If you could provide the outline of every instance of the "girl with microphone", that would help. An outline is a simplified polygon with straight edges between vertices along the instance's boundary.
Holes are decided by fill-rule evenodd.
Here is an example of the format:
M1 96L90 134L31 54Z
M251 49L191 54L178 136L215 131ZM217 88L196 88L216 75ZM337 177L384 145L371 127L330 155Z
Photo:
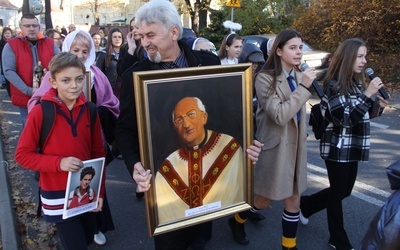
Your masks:
M254 189L255 195L253 208L257 210L269 207L272 200L284 200L284 210L282 214L282 249L297 249L296 235L299 218L300 194L307 189L307 148L306 144L307 136L306 113L305 104L311 96L309 89L316 76L315 71L309 68L302 72L298 70L303 54L303 40L299 33L289 28L280 32L275 39L267 60L265 64L255 77L255 83L256 95L258 102L256 114L256 122L257 130L255 134L256 139L263 144L254 171ZM249 243L244 230L244 224L252 211L248 210L237 214L227 222L233 232L234 240L240 244L245 245Z
M324 82L325 94L327 98L326 108L330 118L330 123L322 136L320 143L320 155L325 160L330 186L312 195L301 197L301 210L300 219L303 224L307 224L310 216L326 208L330 235L329 244L335 249L353 249L345 230L343 221L342 200L351 194L356 179L359 161L368 161L370 144L370 122L372 111L376 106L383 108L388 104L380 95L376 95L383 86L382 80L378 77L372 79L369 85L365 88L364 68L366 64L367 48L365 42L357 38L351 38L342 43L335 52Z

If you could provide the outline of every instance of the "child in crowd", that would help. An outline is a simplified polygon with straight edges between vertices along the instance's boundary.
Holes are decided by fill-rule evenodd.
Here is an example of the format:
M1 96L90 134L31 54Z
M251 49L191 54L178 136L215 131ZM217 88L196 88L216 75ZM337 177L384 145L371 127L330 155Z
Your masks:
M364 73L364 69L366 65L367 47L366 43L358 38L350 38L341 43L335 52L324 82L325 97L322 103L326 108L330 122L320 140L320 156L324 159L327 171L330 186L314 194L301 197L301 222L307 225L309 217L326 208L330 236L329 243L334 249L348 250L353 248L344 227L342 200L350 195L356 180L359 162L369 161L370 136L370 119L374 118L381 113L388 102L382 98L378 92L384 85L379 77L374 78L366 87ZM374 114L373 110L381 110Z
M141 44L141 37L138 32L138 28L135 23L135 16L130 21L130 32L126 36L126 42L120 48L118 61L117 66L117 70L118 76L122 77L122 75L126 69L127 69L135 63L147 57L147 53Z
M68 172L78 172L83 166L82 161L105 156L102 137L100 120L97 115L92 132L90 117L90 112L86 99L82 93L85 77L86 68L82 61L75 55L68 53L60 53L50 61L50 80L52 88L40 99L53 103L57 111L55 115L54 124L40 153L37 150L39 144L42 127L43 113L41 105L36 105L29 114L26 125L21 134L15 154L15 161L26 168L40 172L40 198L42 202L42 210L47 221L55 223L64 249L87 249L87 245L93 242L95 230L95 213L89 212L64 220L62 216L67 182ZM104 193L104 173L100 194L99 205L96 213L102 209Z
M238 57L240 53L242 46L242 38L235 33L233 32L224 37L224 38L220 48L218 52L218 55L221 61L221 65L236 64L238 64Z
M91 34L92 40L93 38L95 52L96 58L96 60L99 54L101 50L102 51L104 48L100 46L101 42L101 37L99 33L95 32Z
M272 200L284 200L284 210L282 214L282 249L297 249L296 237L300 206L300 194L307 189L307 149L306 142L307 138L306 109L305 104L311 96L309 88L316 77L314 70L310 68L301 73L296 67L300 65L303 52L303 41L301 35L293 30L287 29L282 31L277 35L266 63L256 76L255 81L256 96L258 101L256 116L256 122L257 128L255 136L263 145L254 170L254 191L256 195L254 199L254 210L266 208L270 205ZM228 222L236 242L246 246L249 242L246 236L244 224L252 211L243 211L230 218Z
M100 52L96 60L96 66L101 69L103 73L107 76L113 90L114 95L119 98L122 81L121 77L117 73L117 64L119 56L120 48L124 42L123 33L119 28L112 28L109 32L105 49Z
M95 51L93 39L92 39L87 31L77 30L67 35L63 44L63 52L68 52L75 55L84 63L87 72L90 71L90 82L91 89L86 91L88 94L90 90L91 101L96 104L100 119L105 140L104 143L107 153L106 160L106 166L114 159L106 142L112 143L114 139L114 133L115 121L119 114L119 101L112 92L111 86L107 78L101 70L94 65L95 57ZM107 242L104 233L114 229L111 213L108 206L107 197L105 196L103 209L97 220L98 228L94 237L96 244L103 245ZM32 96L28 103L28 111L30 112L40 99L42 95L50 89L51 85L49 80L50 74L46 73L38 90Z

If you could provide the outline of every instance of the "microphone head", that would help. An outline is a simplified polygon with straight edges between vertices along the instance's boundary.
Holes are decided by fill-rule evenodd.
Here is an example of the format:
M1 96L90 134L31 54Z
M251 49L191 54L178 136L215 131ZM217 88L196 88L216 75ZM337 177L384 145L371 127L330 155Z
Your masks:
M308 64L306 63L302 63L300 66L301 71L303 71L307 69L308 68L309 68Z
M373 69L369 68L368 67L365 71L365 74L368 76L375 74L374 73Z

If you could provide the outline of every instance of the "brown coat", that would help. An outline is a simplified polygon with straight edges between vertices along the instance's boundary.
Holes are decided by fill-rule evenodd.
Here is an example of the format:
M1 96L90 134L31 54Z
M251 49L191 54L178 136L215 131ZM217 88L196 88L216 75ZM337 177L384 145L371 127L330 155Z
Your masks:
M257 76L255 81L255 85L258 102L258 107L256 115L257 130L256 134L256 138L264 144L257 163L255 167L254 188L255 193L272 200L280 200L293 196L295 188L301 193L307 188L307 145L306 111L305 104L312 95L308 90L300 85L302 77L300 72L296 72L296 82L298 86L292 94L284 73L277 77L276 91L268 93L269 86L271 85L273 78L269 75L262 73ZM301 118L299 123L298 123L296 114L301 106ZM296 187L294 182L295 178L298 186Z

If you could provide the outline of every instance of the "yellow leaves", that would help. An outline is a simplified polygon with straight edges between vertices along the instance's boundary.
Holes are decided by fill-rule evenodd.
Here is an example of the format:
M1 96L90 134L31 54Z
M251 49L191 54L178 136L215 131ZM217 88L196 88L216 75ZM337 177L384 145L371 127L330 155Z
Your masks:
M333 53L339 44L347 38L356 37L362 38L367 43L368 49L368 66L374 68L377 75L385 76L385 84L392 82L398 82L399 74L400 60L398 56L400 52L400 48L398 40L400 36L400 6L398 0L377 0L369 1L347 0L339 0L335 1L327 0L314 1L305 14L295 21L292 27L300 32L307 41L313 46L319 49L329 51Z
M21 169L10 174L10 180L12 187L12 191L11 196L13 200L17 221L17 231L20 235L24 249L30 249L34 250L41 249L50 249L58 243L53 238L57 228L51 223L47 223L43 217L39 218L36 217L37 213L38 204L37 190L32 191L28 183L32 180L27 180L27 178L34 178L30 175L27 175L25 169Z

